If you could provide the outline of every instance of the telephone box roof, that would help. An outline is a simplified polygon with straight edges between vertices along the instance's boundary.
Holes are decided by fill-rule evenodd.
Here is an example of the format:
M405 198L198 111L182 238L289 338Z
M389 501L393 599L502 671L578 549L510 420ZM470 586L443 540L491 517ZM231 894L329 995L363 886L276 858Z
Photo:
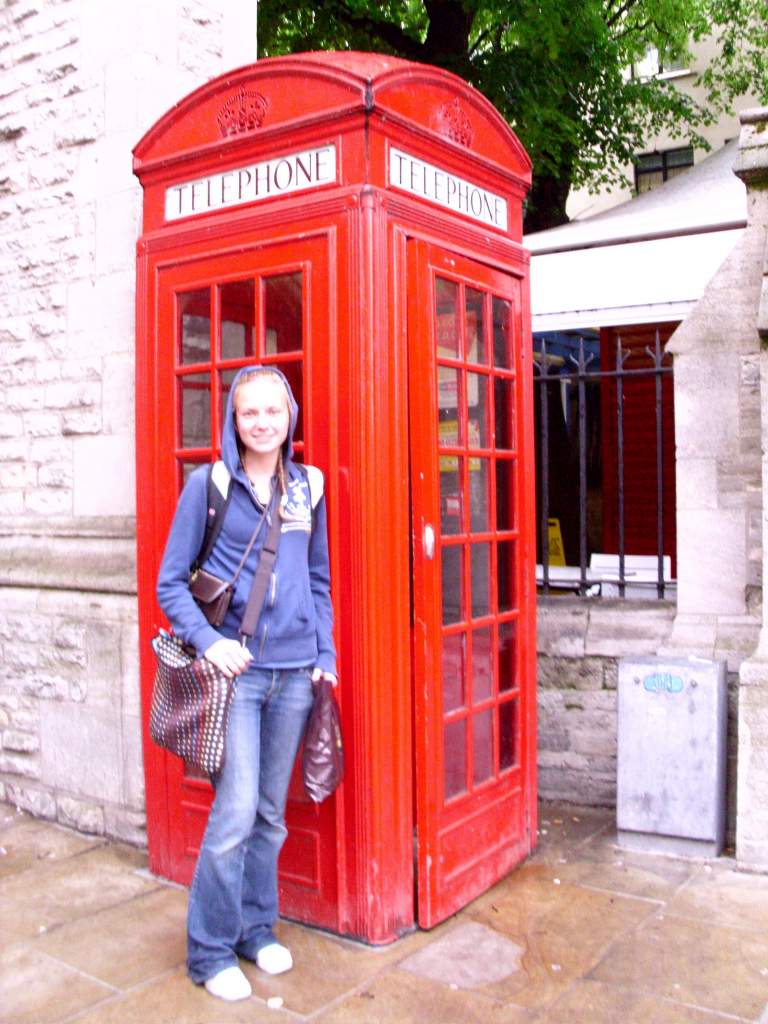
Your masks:
M212 160L222 160L259 139L288 139L314 122L340 123L358 114L375 116L458 148L527 186L532 174L528 155L507 122L480 92L457 76L442 69L380 54L349 51L328 51L267 58L212 79L179 101L148 130L134 149L134 171L141 177L161 167L209 154ZM233 125L227 116L239 103L240 123Z

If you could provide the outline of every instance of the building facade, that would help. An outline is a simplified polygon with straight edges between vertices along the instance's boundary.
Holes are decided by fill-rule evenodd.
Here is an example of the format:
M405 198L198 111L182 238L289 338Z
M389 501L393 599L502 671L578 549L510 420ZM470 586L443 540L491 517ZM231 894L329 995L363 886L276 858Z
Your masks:
M6 2L0 12L2 84L0 100L0 235L2 239L0 361L0 798L41 816L93 832L144 842L144 790L140 731L136 616L134 435L135 245L140 229L140 188L132 173L131 150L148 126L203 80L256 58L256 4L218 0L120 5L89 0Z
M710 148L698 148L667 132L648 138L641 151L636 154L635 163L626 165L621 171L628 184L620 187L604 188L593 194L586 188L574 189L569 197L567 208L569 217L580 220L591 217L626 202L636 193L640 194L676 176L690 166L696 165L740 135L739 112L755 106L757 100L751 93L735 98L732 113L722 114L712 125L702 125L698 132ZM691 45L692 59L685 65L677 63L666 67L654 48L649 51L645 60L635 65L629 73L639 78L660 77L679 90L703 105L706 97L705 89L696 83L698 76L710 63L717 53L717 40L712 36Z

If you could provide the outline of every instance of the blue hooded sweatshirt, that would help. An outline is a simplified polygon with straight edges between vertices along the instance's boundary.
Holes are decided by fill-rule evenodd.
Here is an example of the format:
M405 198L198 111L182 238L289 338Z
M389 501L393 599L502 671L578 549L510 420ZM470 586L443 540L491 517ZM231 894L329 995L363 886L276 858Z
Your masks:
M299 410L287 379L272 367L268 368L283 378L290 402L290 428L282 449L288 501L275 565L255 635L248 644L255 665L266 668L316 667L336 673L326 522L325 497L321 497L313 510L309 483L304 472L292 461L293 438ZM263 528L238 578L225 621L218 630L210 625L189 591L188 578L202 546L208 512L207 493L208 465L193 470L179 499L158 576L157 589L158 600L176 634L202 654L222 636L237 639L266 532ZM214 548L202 568L222 579L232 578L262 512L253 495L240 459L233 410L233 398L240 376L260 367L246 367L237 374L230 389L222 434L222 459L230 473L232 493Z

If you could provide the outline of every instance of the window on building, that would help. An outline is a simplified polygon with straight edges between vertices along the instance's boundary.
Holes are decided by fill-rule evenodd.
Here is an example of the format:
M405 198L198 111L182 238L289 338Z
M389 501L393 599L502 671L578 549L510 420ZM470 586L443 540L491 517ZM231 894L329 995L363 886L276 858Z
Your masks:
M664 355L664 346L677 323L623 328L542 333L534 336L538 530L537 535L538 583L543 593L575 592L587 596L645 598L672 597L676 570L674 420L671 358Z
M649 46L642 58L631 65L630 74L631 78L644 79L668 75L673 76L688 72L688 62L678 56L674 56L669 52L660 52L657 47Z
M647 192L682 172L693 165L693 146L687 146L668 150L639 155L634 162L636 194Z

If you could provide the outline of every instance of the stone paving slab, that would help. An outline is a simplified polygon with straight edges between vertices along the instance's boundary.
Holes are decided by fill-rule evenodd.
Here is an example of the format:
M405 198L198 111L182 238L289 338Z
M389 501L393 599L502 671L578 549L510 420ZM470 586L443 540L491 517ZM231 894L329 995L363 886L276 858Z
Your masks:
M474 989L500 982L521 971L525 947L515 944L495 930L475 921L465 921L440 938L400 962L400 969L459 988Z
M163 975L144 985L130 990L75 1017L59 1018L67 1024L284 1024L302 1019L282 1009L270 1009L265 1002L252 998L236 1003L227 1003L209 996L202 987L190 983L183 968L169 974Z
M87 837L47 822L30 818L25 815L12 814L5 812L0 819L0 879L37 865L40 861L61 859L104 844L104 840Z
M8 943L29 940L73 920L88 917L108 907L123 903L140 894L161 888L162 882L140 874L138 869L146 864L146 858L138 851L120 844L93 848L62 859L41 861L37 866L6 877L0 887L0 919L3 923L4 940Z
M224 1004L187 980L184 969L186 890L149 875L142 850L81 835L0 806L0 1012L1 1024L246 1024L298 1022L325 1024L718 1024L768 1024L768 877L739 872L727 858L706 862L627 852L616 847L611 813L547 805L542 809L540 845L535 855L458 914L429 932L417 931L390 946L375 948L289 922L279 922L277 935L293 949L296 968L274 979L244 962L254 996L238 1004Z
M709 921L699 921L669 916L659 912L632 933L615 943L591 976L598 980L703 1009L733 1015L750 1021L758 1019L768 1003L768 934L713 926Z
M5 1024L53 1024L116 993L115 989L87 976L44 954L38 948L14 946L0 955L0 1015Z
M533 1019L525 1009L502 1004L480 993L446 985L412 973L395 969L375 979L372 984L349 996L311 1020L321 1024L429 1024L529 1024Z
M713 925L755 930L768 936L768 876L744 873L718 866L703 865L695 870L686 884L680 888L668 903L666 910L668 914L708 921Z
M186 955L185 930L187 897L184 890L168 887L145 893L94 914L74 920L40 936L35 945L50 957L117 989L127 989L184 964Z
M537 1024L726 1024L726 1020L722 1015L683 1005L678 1001L666 1000L650 995L594 981L586 980L577 983L552 1007L537 1019ZM742 1019L729 1016L727 1020L732 1024Z

